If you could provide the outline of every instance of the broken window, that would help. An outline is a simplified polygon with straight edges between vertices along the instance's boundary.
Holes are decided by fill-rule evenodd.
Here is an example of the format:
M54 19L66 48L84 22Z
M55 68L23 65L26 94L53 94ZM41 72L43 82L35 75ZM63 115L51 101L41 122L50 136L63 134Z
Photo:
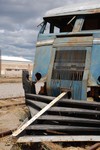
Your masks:
M59 16L61 17L57 17L45 18L45 22L44 20L45 25L46 25L44 30L42 30L43 32L41 33L54 33L67 32L71 32L73 30L73 26L74 26L76 20L76 16ZM41 27L44 28L44 25Z
M100 14L89 14L91 15L87 15L86 14L85 19L82 30L98 30L99 29L100 31Z
M61 51L56 51L56 53L54 63L52 75L52 79L68 80L76 80L81 81L83 78L83 76L85 65L86 54L86 50L65 50L67 51L63 50L59 50Z

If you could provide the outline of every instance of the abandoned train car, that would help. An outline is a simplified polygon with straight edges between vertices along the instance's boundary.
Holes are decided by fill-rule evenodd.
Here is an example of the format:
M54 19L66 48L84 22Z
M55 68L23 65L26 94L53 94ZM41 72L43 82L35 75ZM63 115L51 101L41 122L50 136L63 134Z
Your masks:
M87 100L87 96L92 97L97 101L99 101L100 89L100 3L98 1L92 2L89 4L82 5L82 4L67 6L51 10L46 13L44 17L42 22L40 31L38 35L36 46L36 53L35 57L33 75L32 80L35 81L35 72L40 72L43 76L47 76L46 84L47 86L47 94L52 96L56 96L60 94L63 89L68 89L71 93L72 99Z
M100 103L96 102L89 102L86 100L90 97L96 101L100 101L100 5L99 0L94 0L96 1L88 3L68 6L63 7L51 10L46 13L41 24L41 28L37 39L33 73L32 78L32 82L25 80L26 78L27 72L23 72L23 85L25 92L25 101L28 106L30 111L30 117L28 121L21 127L13 133L13 136L18 136L24 129L26 134L18 139L18 143L30 142L53 141L100 141ZM36 81L34 85L35 78L37 73L41 73L42 77L40 85L44 85L39 91L43 90L43 95L37 94L35 90L37 82ZM29 77L27 75L27 80ZM65 98L63 96L66 94Z

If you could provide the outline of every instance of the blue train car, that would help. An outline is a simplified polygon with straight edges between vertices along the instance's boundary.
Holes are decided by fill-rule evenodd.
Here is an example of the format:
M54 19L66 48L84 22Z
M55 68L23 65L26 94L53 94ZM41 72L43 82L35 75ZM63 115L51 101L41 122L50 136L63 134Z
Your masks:
M57 96L65 89L68 91L70 91L72 99L87 100L87 97L91 97L98 102L100 99L100 4L97 0L88 4L84 4L74 5L62 7L48 11L44 16L40 31L38 35L36 46L36 51L34 63L34 68L32 78L34 82L36 72L40 72L43 77L46 76L46 83L47 95L52 96Z
M32 81L28 80L29 76L27 71L23 73L23 85L25 92L25 100L26 104L29 108L30 112L29 121L24 124L23 126L13 133L13 136L17 136L24 130L27 136L23 136L19 138L18 143L30 142L41 142L45 141L56 142L87 142L91 141L100 142L100 77L100 4L100 0L96 0L89 3L66 6L49 11L46 13L43 19L43 23L41 25L41 29L38 35L36 46L36 52L35 56L33 73L32 77ZM100 144L96 144L97 148ZM87 101L91 99L93 101ZM37 78L37 81L34 79ZM26 80L25 82L24 77Z

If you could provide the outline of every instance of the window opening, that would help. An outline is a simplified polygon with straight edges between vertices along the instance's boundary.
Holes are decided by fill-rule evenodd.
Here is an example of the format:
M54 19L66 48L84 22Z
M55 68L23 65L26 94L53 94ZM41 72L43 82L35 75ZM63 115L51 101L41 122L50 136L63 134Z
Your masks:
M83 79L83 75L85 66L86 50L74 50L68 51L62 50L60 51L56 51L56 53L54 63L52 75L52 79L67 80L76 80L81 81Z
M85 16L85 19L82 30L98 30L99 29L100 31L100 14L92 14L94 15L89 15Z

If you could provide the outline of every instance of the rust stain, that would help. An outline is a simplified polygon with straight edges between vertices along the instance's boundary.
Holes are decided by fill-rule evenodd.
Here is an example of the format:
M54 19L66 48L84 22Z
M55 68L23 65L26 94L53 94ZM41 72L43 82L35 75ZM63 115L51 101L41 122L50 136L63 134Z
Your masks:
M100 8L96 9L93 9L88 11L88 12L93 13L100 13Z
M81 45L85 46L90 45L91 46L93 41L93 37L89 36L90 37L73 37L69 38L65 41L60 43L56 42L58 43L54 43L54 47L57 46L83 46Z

